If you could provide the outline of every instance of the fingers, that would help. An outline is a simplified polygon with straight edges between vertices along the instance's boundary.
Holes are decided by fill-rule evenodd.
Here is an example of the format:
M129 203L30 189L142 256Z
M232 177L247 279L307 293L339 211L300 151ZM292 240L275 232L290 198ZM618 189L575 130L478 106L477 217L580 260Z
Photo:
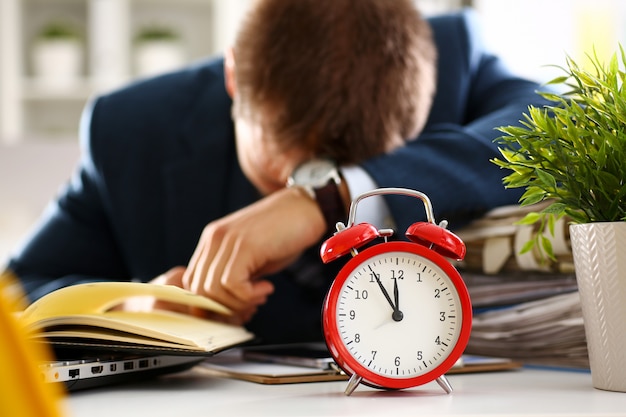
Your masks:
M132 304L127 304L125 309L132 311L150 311L154 309L173 311L186 314L190 314L199 317L234 325L242 325L249 321L256 312L256 306L246 306L244 310L234 311L234 314L228 316L203 309L180 304L161 301L151 297L148 299L138 300L134 300ZM186 273L187 268L179 266L173 268L153 279L151 283L162 285L173 285L184 289L183 283ZM199 259L204 259L200 256Z
M182 279L186 269L185 267L180 266L172 268L163 274L150 281L153 283L163 285L171 285L182 288ZM157 309L173 311L184 313L188 313L190 308L181 304L167 302L159 300L154 300L150 309Z
M199 244L182 279L183 287L193 292L213 299L233 310L238 321L246 321L250 319L258 306L266 302L268 296L274 289L272 284L266 281L251 281L249 269L243 268L232 269L234 265L245 265L249 262L245 253L241 253L243 248L235 234L226 231L215 225L210 225L205 228Z
M173 285L182 288L182 281L186 268L182 266L177 266L172 268L164 273L151 280L151 283L162 285Z
M189 262L187 269L184 274L182 280L183 288L193 291L194 286L197 287L197 285L193 281L197 274L202 273L197 269L202 269L207 257L206 257L205 253L208 249L204 243L207 239L204 237L208 234L207 230L209 226L206 226L201 236L199 243L196 247L192 256Z
M188 307L180 304L161 301L151 296L138 296L126 299L123 303L115 308L115 310L120 310L138 312L147 312L156 309L174 311L184 313L188 313ZM182 287L182 278L186 267L178 266L172 268L164 273L151 280L150 283L160 285L172 285L178 287Z
M254 275L259 269L256 264L261 263L252 256L252 248L248 247L245 240L241 239L227 239L226 244L223 245L221 253L218 253L218 257L221 261L216 262L213 270L208 271L216 278L212 280L216 287L223 289L229 295L249 305L253 305L257 306L266 302L268 297L274 290L274 286L269 281L261 279L255 279Z

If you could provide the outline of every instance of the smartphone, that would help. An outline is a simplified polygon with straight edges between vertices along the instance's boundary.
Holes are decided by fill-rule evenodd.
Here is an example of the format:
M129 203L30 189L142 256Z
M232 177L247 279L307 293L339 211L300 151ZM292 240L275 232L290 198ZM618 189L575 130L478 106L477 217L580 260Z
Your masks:
M299 343L297 344L285 344L257 346L244 348L242 354L243 359L247 361L265 362L313 368L326 370L333 369L334 361L324 343Z

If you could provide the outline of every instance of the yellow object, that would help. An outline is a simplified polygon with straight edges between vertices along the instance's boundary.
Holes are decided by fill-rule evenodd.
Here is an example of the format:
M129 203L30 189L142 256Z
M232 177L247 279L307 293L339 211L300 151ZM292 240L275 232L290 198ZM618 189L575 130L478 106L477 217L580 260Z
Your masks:
M22 312L19 320L27 331L46 330L38 336L71 339L86 339L112 345L122 342L132 344L138 348L146 348L153 349L157 347L180 349L193 353L204 353L215 352L252 339L253 335L242 326L237 326L178 312L156 309L149 311L110 310L131 298L140 297L150 297L163 301L190 307L195 307L222 314L230 314L230 310L215 301L171 285L130 282L97 282L72 285L49 293L34 302Z
M55 384L48 384L44 383L38 370L38 363L43 360L49 360L53 357L46 346L40 343L29 342L24 329L15 318L16 311L20 310L21 289L14 276L9 272L1 272L0 277L0 332L1 336L0 349L0 368L2 372L0 379L0 416L31 417L56 417L62 415L60 401L63 396L62 390Z
M67 316L83 314L102 314L126 300L132 297L142 297L149 296L163 301L167 301L184 305L202 308L226 315L231 314L230 310L218 303L210 299L170 285L165 285L131 282L98 282L73 285L47 294L29 306L19 320L28 325L42 319L59 316Z

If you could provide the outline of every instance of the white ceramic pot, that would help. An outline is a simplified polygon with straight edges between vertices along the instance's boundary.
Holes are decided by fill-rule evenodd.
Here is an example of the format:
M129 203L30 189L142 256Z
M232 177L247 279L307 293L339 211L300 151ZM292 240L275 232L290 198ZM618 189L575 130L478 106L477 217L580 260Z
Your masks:
M577 280L579 289L588 348L593 386L599 389L614 391L626 392L626 253L626 222L599 222L570 226L570 236Z
M142 77L154 75L172 70L181 67L184 63L184 55L182 46L179 42L171 41L150 41L141 43L136 47L135 56L135 64L136 74Z
M64 86L68 84L75 83L81 76L82 71L83 55L82 45L79 40L69 39L41 40L36 42L33 47L33 54L32 58L33 72L35 79L41 82L55 86Z

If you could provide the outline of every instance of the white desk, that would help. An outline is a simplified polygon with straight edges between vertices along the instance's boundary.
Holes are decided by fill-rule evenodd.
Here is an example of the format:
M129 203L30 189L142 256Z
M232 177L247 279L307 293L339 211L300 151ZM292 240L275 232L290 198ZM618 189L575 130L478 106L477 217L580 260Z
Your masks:
M124 416L174 417L216 416L393 416L540 416L626 416L626 393L603 392L592 387L590 373L528 369L514 371L448 376L455 391L448 396L434 383L408 390L388 392L360 386L349 398L342 393L347 382L330 382L284 385L266 385L201 375L193 370L141 383L72 393L67 400L68 414L73 417Z

